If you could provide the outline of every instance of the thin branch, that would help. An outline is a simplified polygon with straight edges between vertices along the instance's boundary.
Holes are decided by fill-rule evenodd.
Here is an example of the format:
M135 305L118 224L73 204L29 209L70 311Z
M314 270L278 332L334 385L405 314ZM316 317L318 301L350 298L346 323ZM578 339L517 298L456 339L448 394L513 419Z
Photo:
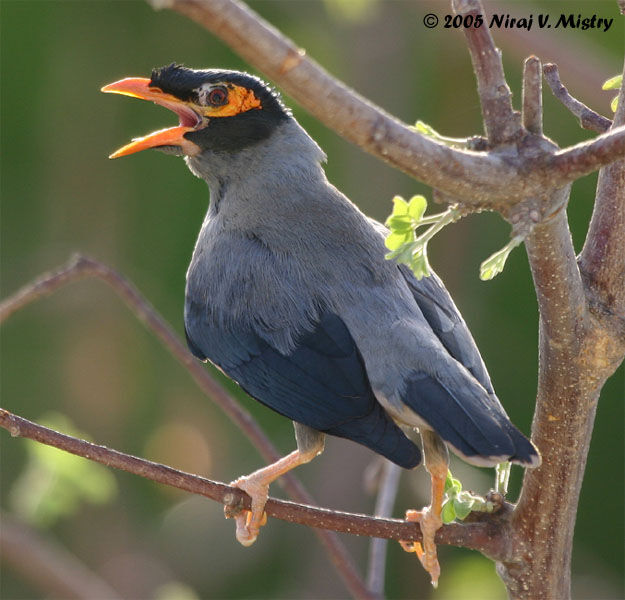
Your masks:
M621 322L625 313L625 229L625 160L619 160L602 169L599 174L596 199L587 237L580 256L580 268L596 301L602 305L604 310L620 316ZM625 83L620 90L617 109L614 120L614 127L625 125Z
M520 116L512 107L512 95L505 78L501 57L501 53L495 45L489 29L486 25L487 21L480 0L453 0L452 5L454 12L465 17L472 17L471 26L463 28L476 77L484 124L486 134L491 146L515 140L521 133L521 125ZM480 27L476 27L477 18L481 18L484 25Z
M374 513L376 517L388 517L392 514L401 476L401 468L387 460L383 460L381 467L379 490ZM369 562L367 578L367 587L375 594L383 596L384 591L386 564L386 557L388 544L387 540L379 538L373 538L370 543L369 554Z
M30 584L42 591L42 597L49 597L90 600L99 599L115 600L122 597L94 572L89 569L76 557L59 545L41 535L25 524L3 512L0 516L0 557L5 565L9 565Z
M530 56L524 61L522 100L522 122L525 129L529 132L539 136L543 135L542 83L541 70L541 61L535 56Z
M40 442L105 465L144 477L156 482L209 498L232 508L234 512L251 508L251 498L240 489L166 466L60 433L20 417L0 408L0 426L8 431L13 437L23 437ZM396 519L381 518L324 509L270 498L265 506L268 516L311 527L364 536L397 540L420 541L422 537L420 528L417 524ZM501 554L501 541L497 539L495 522L491 521L446 525L437 532L436 542L440 544L450 544L479 550L489 555Z
M244 4L234 0L147 0L157 9L170 8L194 20L224 41L246 60L275 81L298 102L319 120L359 147L433 187L458 198L466 206L498 208L560 187L625 155L625 131L613 131L611 138L596 145L588 141L577 147L570 156L565 149L556 161L546 156L540 162L515 164L511 158L491 153L466 151L448 147L416 132L338 81L313 60L305 56L305 52ZM518 114L513 112L508 125L493 133L494 138L512 136L519 124ZM509 100L506 91L493 99L492 115L506 113ZM530 165L534 172L532 177L527 177ZM609 153L603 151L609 145ZM570 160L575 164L567 167Z
M546 63L543 69L544 76L554 96L574 115L579 119L582 128L595 131L601 133L608 131L612 125L612 121L594 111L571 95L566 87L561 82L558 68L556 64L550 63Z
M144 323L179 362L186 368L202 391L214 401L232 420L259 451L266 461L272 462L278 459L280 455L249 413L244 409L213 379L208 371L188 350L177 334L130 281L106 265L87 257L76 255L64 266L55 272L44 274L9 298L0 303L0 323L17 311L36 300L47 296L68 283L90 277L98 278L108 284L127 304L140 321ZM347 550L335 534L319 530L318 534L339 574L352 594L358 598L366 598L370 596ZM281 477L281 483L292 499L305 504L314 504L313 498L291 472Z

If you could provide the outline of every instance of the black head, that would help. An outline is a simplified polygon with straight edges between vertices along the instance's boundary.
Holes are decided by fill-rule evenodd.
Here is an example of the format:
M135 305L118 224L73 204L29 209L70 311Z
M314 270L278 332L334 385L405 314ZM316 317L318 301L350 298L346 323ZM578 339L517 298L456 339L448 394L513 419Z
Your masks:
M132 143L115 153L113 157L120 156L151 147L176 147L181 153L193 156L204 151L232 153L254 145L269 137L276 127L291 117L291 113L283 104L277 92L259 78L244 72L211 69L196 70L172 63L167 66L153 70L151 79L128 78L104 87L103 91L123 94L153 101L176 112L180 119L180 126L152 134Z

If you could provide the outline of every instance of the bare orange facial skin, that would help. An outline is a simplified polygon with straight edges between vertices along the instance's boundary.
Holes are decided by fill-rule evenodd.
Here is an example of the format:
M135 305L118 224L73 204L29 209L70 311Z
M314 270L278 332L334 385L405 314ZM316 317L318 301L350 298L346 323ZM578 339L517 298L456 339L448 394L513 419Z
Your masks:
M207 106L204 110L205 117L231 117L250 110L262 108L260 100L255 95L253 91L249 89L229 83L223 85L228 89L228 103L222 106L214 107Z

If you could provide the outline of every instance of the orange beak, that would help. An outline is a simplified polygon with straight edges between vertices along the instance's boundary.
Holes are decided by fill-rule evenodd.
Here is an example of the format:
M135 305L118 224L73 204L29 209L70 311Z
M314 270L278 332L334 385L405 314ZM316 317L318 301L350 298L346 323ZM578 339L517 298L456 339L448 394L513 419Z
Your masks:
M173 111L178 115L180 122L179 126L169 128L154 132L146 136L135 139L112 154L108 158L116 158L134 153L142 150L164 146L179 146L184 154L192 156L200 152L201 148L194 143L184 138L185 133L198 130L204 121L203 117L193 108L193 104L166 93L159 88L150 86L150 79L144 78L126 78L100 88L102 92L119 94L152 101Z

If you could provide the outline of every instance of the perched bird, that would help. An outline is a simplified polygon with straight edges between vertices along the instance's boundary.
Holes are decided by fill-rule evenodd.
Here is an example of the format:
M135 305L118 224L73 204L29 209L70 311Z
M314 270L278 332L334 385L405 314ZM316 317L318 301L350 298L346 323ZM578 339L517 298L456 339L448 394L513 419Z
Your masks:
M276 92L260 79L247 73L215 69L195 70L174 64L154 70L150 78L129 78L107 85L101 90L150 100L177 113L180 125L135 140L110 156L115 158L153 147L183 156L190 170L209 184L210 202L187 274L184 320L189 349L200 359L215 364L256 400L294 421L297 450L276 462L232 483L252 496L251 512L237 518L237 539L246 546L254 542L262 525L269 484L282 474L323 452L325 433L356 441L408 470L421 464L421 451L401 428L418 428L422 436L426 467L432 477L432 504L418 515L425 544L413 546L434 581L439 577L434 534L441 524L440 512L448 463L447 446L469 463L488 467L507 460L532 468L541 461L534 445L512 424L496 396L484 364L469 331L442 282L435 274L418 281L406 267L385 259L385 227L365 215L328 181L321 166L326 156L293 117Z

